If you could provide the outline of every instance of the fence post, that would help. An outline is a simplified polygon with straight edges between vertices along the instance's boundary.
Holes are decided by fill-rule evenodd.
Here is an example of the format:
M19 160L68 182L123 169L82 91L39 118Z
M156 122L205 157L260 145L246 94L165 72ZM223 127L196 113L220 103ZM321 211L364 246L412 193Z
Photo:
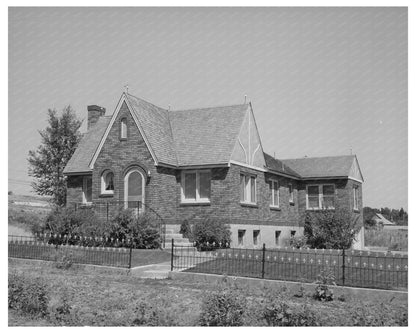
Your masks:
M263 243L262 254L262 270L261 275L262 273L262 279L264 279L265 271L265 254L266 248L265 243Z
M174 240L172 237L171 246L171 271L173 271L173 265L174 249Z
M342 285L345 285L345 248L343 248L342 251Z

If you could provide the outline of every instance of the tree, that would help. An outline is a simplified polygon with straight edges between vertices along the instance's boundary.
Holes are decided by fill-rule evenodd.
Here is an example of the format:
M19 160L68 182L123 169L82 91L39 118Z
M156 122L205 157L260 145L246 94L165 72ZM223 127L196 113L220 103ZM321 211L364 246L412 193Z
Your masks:
M330 210L326 210L315 212L307 212L305 222L304 233L307 238L307 244L314 248L337 249L347 249L351 247L361 227L359 223L359 215L354 215L346 209L340 209L335 211Z
M29 151L29 175L37 179L31 184L36 193L40 195L48 195L52 196L52 202L60 206L65 205L66 199L66 186L63 174L63 169L71 157L81 138L80 128L82 121L78 120L75 113L69 105L63 109L61 116L57 115L57 110L48 109L48 125L45 130L38 132L41 136L41 144L36 151Z

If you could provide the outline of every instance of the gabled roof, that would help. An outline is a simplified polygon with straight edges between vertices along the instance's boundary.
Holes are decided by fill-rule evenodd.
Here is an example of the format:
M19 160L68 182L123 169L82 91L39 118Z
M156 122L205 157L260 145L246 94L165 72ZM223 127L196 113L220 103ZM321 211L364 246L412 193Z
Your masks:
M66 174L71 173L80 173L91 172L91 169L89 168L89 164L106 129L110 121L111 116L104 116L99 118L96 124L90 128L88 132L84 134L74 153L69 161L65 167L63 172Z
M129 94L125 94L133 113L134 112L148 141L156 156L158 162L160 162L175 166L177 165L177 159L175 151L169 117L169 111L154 105L142 99L136 97Z
M169 113L174 142L179 166L184 166L216 164L223 164L229 162L243 120L249 106L247 103L242 105L225 106L177 111L173 111Z
M286 165L280 160L277 159L266 153L264 153L265 163L266 161L266 166L269 170L295 177L296 178L301 178L301 176L296 172Z
M352 165L357 156L353 155L345 155L343 156L313 157L308 157L296 159L287 159L281 160L285 165L289 167L297 173L303 178L320 178L343 177L349 177Z
M375 216L374 214L373 219L377 220L378 223L382 223L384 225L394 225L394 223L385 218L384 215L383 215L379 213L375 213Z

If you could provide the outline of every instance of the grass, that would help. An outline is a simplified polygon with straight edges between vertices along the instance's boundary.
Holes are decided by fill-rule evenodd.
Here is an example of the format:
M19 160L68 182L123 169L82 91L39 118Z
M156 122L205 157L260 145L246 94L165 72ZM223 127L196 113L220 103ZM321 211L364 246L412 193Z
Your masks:
M342 256L335 251L331 254L327 249L324 253L320 251L290 250L270 250L265 252L264 278L269 279L308 282L315 282L320 271L328 264L333 271L338 285L388 289L407 289L408 283L407 271L404 266L408 264L407 257L370 253L370 255L347 251L345 259L344 282L342 278ZM175 265L186 267L192 260L197 264L186 271L216 274L225 274L239 276L261 278L263 269L262 262L262 250L254 250L228 249L219 251L211 260L194 258L199 254L185 253L175 261Z
M139 279L121 272L112 270L106 271L94 271L73 267L67 270L58 269L53 266L41 262L19 261L9 261L9 271L15 271L19 274L23 274L31 278L41 277L45 280L50 299L49 304L50 317L42 319L31 318L9 309L9 326L39 326L62 325L93 326L131 326L140 313L140 309L146 308L157 316L150 320L141 325L176 326L197 326L202 304L207 293L217 289L215 285L200 283L185 283L174 280L161 280ZM298 299L292 295L287 295L288 302L297 306L308 304L311 308L316 309L325 326L333 326L352 325L352 316L358 303L357 299L349 298L345 301L321 302L313 300L310 294ZM247 311L248 315L253 316L261 304L264 295L255 294L239 289L248 302ZM71 308L70 317L64 322L56 322L55 315L57 307L63 303L64 298ZM394 299L387 305L390 315L395 316L407 313L407 305ZM378 301L365 301L364 305L377 308L381 306ZM255 320L246 324L247 326L256 325Z
M393 251L408 251L408 230L396 230L380 229L382 230L374 229L365 229L365 246L383 247L387 248Z
M76 247L62 247L56 248L55 246L42 243L15 241L9 243L8 247L9 253L9 257L20 258L45 260L50 261L60 261L65 257L73 263L101 265L127 268L129 266L130 254L129 249L115 248L98 248ZM162 263L170 261L170 253L159 249L153 250L132 249L131 267L136 267L145 265Z

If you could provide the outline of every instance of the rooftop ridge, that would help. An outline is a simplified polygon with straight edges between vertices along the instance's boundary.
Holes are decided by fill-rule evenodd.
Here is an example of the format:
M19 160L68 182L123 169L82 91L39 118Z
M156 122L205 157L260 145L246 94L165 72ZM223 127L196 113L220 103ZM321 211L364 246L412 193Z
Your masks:
M215 109L233 107L248 105L246 106L250 105L248 103L244 104L244 103L242 104L238 104L220 105L212 106L193 108L183 109L171 110L168 112L175 112L194 111L201 111L211 109Z
M356 157L356 155L355 154L351 155L348 154L344 155L336 155L318 156L311 156L294 158L290 158L278 159L282 161L292 160L296 160L313 159L324 158L341 157Z

